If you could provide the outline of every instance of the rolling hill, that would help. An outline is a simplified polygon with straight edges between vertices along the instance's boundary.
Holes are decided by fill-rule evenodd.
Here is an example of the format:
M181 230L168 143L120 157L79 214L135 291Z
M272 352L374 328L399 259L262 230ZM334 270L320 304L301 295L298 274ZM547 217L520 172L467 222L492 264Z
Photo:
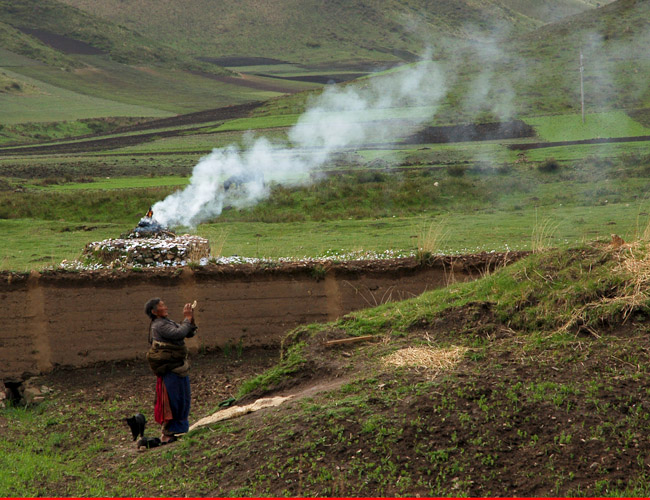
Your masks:
M471 38L475 27L487 28L505 24L514 32L521 33L551 21L592 8L594 3L577 0L565 0L554 2L532 2L528 0L487 1L461 0L424 1L384 0L373 2L339 0L330 2L285 0L274 2L247 0L236 2L192 0L180 4L171 0L120 1L62 0L67 3L101 18L129 27L157 40L173 40L174 46L188 53L206 57L241 56L259 56L309 64L328 64L340 62L411 60L422 51L424 45L440 37Z
M0 29L0 46L26 56L34 58L48 65L60 64L60 60L54 59L50 49L54 49L58 54L58 58L65 60L66 67L86 66L73 56L80 54L91 55L107 54L114 61L127 64L154 64L186 69L207 69L201 63L170 47L163 42L154 41L125 27L98 18L54 0L22 0L18 2L3 0L0 4L0 18L2 22ZM215 67L211 68L215 74L230 74L228 71Z
M37 2L26 0L17 4L0 1L0 69L5 89L0 95L5 110L4 123L51 121L112 116L160 116L192 112L295 94L272 101L257 114L301 113L310 94L301 91L319 89L327 80L342 81L362 76L374 65L390 65L416 60L425 43L433 42L435 58L443 70L448 91L435 119L436 124L501 121L515 117L577 113L580 105L578 60L581 49L585 57L585 102L590 113L623 108L642 121L650 104L647 78L650 68L646 46L649 3L620 0L596 9L596 2L572 0L544 4L525 0L442 2L435 3L386 1L368 6L361 3L328 3L328 9L308 2L276 2L271 10L266 4L251 0L236 4L193 1L184 3L181 10L174 2L100 2L76 0ZM79 110L74 98L67 107L58 99L46 104L52 92L34 91L50 85L69 95L102 100L103 107ZM236 69L237 74L220 74L220 64ZM40 94L30 101L23 100L25 89ZM44 112L39 121L38 108Z

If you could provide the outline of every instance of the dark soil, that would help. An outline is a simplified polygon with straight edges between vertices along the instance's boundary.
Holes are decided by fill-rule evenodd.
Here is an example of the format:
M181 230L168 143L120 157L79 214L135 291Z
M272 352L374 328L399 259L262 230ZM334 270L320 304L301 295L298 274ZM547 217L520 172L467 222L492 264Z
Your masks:
M366 75L368 73L355 73L353 74L339 74L317 75L309 75L290 77L283 77L274 75L262 74L256 74L259 76L283 80L294 81L299 81L313 83L323 84L340 83L350 81Z
M240 57L235 56L231 57L222 57L218 58L200 57L199 60L224 67L235 67L261 65L273 65L292 64L289 62L270 58L258 57Z
M148 423L146 435L158 436L158 427L153 418L153 410L156 378L149 368L145 359L101 364L90 368L76 369L62 369L38 378L48 387L66 394L66 402L93 406L94 401L106 401L114 398L128 403L124 405L124 418L139 411L146 415ZM222 349L190 356L191 370L190 375L192 395L192 420L196 420L214 412L219 402L234 396L243 381L273 366L279 360L279 350L273 349L252 348L242 352L240 356L234 348L226 354ZM127 428L118 421L112 422L108 419L107 423L114 431L116 443L125 441Z
M170 117L147 121L146 123L127 127L123 127L111 133L120 133L171 127L205 123L248 117L253 110L262 105L262 102L257 101L238 105L233 105Z
M535 135L534 128L520 120L516 120L508 122L458 125L450 126L427 127L402 141L407 144L448 143L458 142L477 141L498 140L531 137Z
M262 412L248 416L244 429L255 433L256 440L213 457L220 466L207 468L207 475L220 475L219 489L200 492L221 495L253 488L251 493L275 496L432 496L550 496L597 495L621 485L650 466L650 444L639 427L631 429L622 423L650 416L646 393L647 375L640 376L639 368L612 354L619 349L627 349L647 362L650 343L632 324L612 332L607 342L586 339L569 350L565 359L542 352L523 352L514 332L497 328L489 305L471 304L439 323L411 331L409 342L465 336L486 338L492 345L489 359L469 360L432 380L430 375L414 369L400 374L387 370L375 374L360 390L363 407L335 416L349 390L331 395L309 392L310 401L331 408L329 415L301 411L301 401L293 401L273 410L273 419ZM368 358L357 353L348 365L341 353L357 348L309 348L309 361L289 384L255 396L305 394L305 387L333 389L351 381L369 376ZM331 472L335 482L321 482L315 479L318 470ZM294 436L280 446L272 447L279 433ZM375 432L368 432L364 426L376 420L384 424ZM201 436L217 446L222 440L207 433ZM365 355L379 348L375 344L357 349ZM413 482L400 488L399 477L409 477ZM375 467L383 473L373 476L359 471L372 472ZM300 457L300 466L292 467L292 459ZM530 386L539 388L539 394L530 394Z
M105 54L105 52L89 44L66 36L55 34L45 30L28 28L18 28L23 32L36 38L47 45L66 54L99 55Z

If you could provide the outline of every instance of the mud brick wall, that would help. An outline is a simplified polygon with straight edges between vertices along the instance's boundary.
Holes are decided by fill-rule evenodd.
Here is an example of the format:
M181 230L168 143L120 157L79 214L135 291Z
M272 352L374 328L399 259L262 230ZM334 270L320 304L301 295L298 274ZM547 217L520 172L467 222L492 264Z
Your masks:
M406 299L455 281L465 281L479 276L486 269L451 261L422 266L413 260L404 259L387 264L356 263L332 266L326 269L310 264L285 266L263 270L250 266L220 266L128 272L114 271L35 273L29 275L4 273L0 275L0 297L6 320L0 335L0 380L51 371L58 366L80 367L98 362L142 358L146 352L149 321L143 310L145 302L152 297L160 297L169 305L170 318L181 321L183 304L197 300L196 321L199 326L198 335L186 342L191 350L205 347L220 347L241 342L246 346L278 346L286 332L301 324L330 321L352 311L391 301Z

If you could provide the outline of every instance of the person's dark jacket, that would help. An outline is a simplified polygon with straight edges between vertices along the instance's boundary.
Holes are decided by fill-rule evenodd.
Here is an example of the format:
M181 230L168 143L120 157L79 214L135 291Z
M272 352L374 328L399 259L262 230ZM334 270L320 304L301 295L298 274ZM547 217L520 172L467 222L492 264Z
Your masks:
M161 342L169 343L181 346L185 344L183 339L193 337L197 328L195 324L191 323L189 319L184 319L180 325L166 317L158 317L153 320L150 326L150 343L155 340Z

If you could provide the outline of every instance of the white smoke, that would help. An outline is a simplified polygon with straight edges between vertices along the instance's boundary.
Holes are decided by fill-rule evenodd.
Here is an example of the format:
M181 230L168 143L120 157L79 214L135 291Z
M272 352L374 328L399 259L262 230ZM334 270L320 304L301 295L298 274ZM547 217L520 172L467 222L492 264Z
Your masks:
M362 144L394 141L404 134L404 115L400 115L401 120L377 120L410 108L407 118L410 125L416 126L431 121L446 90L443 74L438 65L429 59L375 77L364 79L354 85L327 88L320 96L309 103L307 110L289 132L289 143L273 142L263 137L255 139L249 136L243 149L236 145L215 149L195 166L188 187L172 194L152 207L157 221L166 226L193 226L218 216L227 204L239 208L255 204L269 195L271 183L293 185L309 183L311 174L331 160L335 153Z
M474 40L471 45L472 59L480 61L480 65L477 73L468 84L467 91L462 103L463 111L474 120L480 117L482 113L489 113L497 120L502 121L511 119L515 112L514 107L515 93L512 87L513 71L503 71L503 68L522 63L507 49L507 40L510 35L510 27L502 23L496 23L488 32L477 27L469 24L465 32L474 33Z

